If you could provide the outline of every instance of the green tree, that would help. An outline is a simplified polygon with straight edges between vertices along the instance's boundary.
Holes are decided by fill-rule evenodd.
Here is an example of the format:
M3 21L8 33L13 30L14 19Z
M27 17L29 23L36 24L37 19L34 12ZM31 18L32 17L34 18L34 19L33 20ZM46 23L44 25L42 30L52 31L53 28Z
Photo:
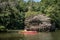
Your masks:
M56 27L59 28L60 28L60 15L59 17L60 13L60 9L59 11L60 7L59 9L60 5L59 7L60 1L58 0L42 0L40 4L41 4L40 10L41 12L46 14L46 15L51 17L52 21L54 21L56 23Z
M24 14L25 16L24 11L26 9L22 9L24 8L24 4L22 2L24 1L21 0L21 3L19 4L20 1L16 0L0 0L0 11L1 9L0 14L0 26L3 26L7 29L20 29L24 28ZM20 6L20 4L21 4L21 5ZM17 6L18 6L18 7L17 8Z

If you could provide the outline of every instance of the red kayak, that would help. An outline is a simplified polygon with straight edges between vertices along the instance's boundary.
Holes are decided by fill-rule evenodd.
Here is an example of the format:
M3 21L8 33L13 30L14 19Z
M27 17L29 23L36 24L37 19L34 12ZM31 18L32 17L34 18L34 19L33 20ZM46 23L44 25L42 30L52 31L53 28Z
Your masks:
M21 33L21 34L28 35L36 35L38 33L35 31L24 31L22 32Z

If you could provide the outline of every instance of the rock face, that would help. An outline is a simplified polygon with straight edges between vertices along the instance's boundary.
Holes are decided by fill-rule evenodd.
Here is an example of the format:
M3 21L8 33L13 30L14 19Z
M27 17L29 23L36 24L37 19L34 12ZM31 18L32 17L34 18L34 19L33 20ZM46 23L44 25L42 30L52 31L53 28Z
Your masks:
M34 31L50 31L54 30L55 31L55 29L54 28L56 27L54 26L55 27L51 26L54 24L51 24L51 21L49 17L48 17L44 14L40 14L38 15L32 16L28 18L25 19L25 29L29 31L29 30Z

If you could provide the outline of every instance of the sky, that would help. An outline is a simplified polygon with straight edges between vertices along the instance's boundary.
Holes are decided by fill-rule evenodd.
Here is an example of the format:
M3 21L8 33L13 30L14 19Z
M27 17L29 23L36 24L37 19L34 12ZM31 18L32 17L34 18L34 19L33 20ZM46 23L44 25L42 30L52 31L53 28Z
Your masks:
M37 2L42 1L40 0L33 0Z
M33 0L36 2L42 1L40 0ZM23 1L27 1L29 0L25 0Z

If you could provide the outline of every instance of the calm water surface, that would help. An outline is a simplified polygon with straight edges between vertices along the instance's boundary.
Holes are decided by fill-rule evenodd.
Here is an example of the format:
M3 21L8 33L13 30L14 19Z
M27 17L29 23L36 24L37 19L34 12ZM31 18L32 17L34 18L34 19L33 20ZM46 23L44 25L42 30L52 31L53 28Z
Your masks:
M55 32L42 32L38 33L35 35L23 35L15 33L0 33L0 40L60 40L60 30L59 30Z

